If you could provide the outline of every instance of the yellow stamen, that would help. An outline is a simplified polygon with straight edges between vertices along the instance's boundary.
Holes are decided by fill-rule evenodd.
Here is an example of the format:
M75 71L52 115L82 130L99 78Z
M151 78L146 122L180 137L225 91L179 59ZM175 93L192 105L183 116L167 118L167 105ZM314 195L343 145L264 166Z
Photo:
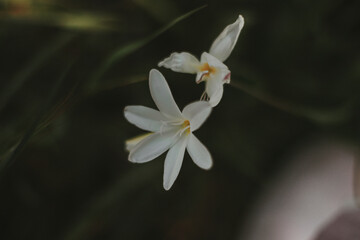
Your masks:
M185 120L182 126L185 130L186 127L186 133L189 134L190 134L190 122L187 120Z

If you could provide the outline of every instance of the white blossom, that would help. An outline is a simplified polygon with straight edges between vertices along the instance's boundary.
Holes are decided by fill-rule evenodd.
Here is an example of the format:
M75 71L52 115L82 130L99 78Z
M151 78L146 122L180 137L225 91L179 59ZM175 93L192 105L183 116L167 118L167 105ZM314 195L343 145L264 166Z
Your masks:
M203 169L210 169L212 165L212 159L210 154L206 147L192 133L202 125L209 115L212 109L209 103L205 101L198 101L190 104L185 107L181 113L173 98L171 91L163 75L157 69L150 70L149 81L151 95L159 111L143 106L127 106L124 110L125 118L131 123L142 129L151 132L141 136L131 139L126 142L126 147L129 152L129 161L136 163L142 163L150 161L159 156L166 151L169 150L166 156L164 167L163 185L166 190L170 189L177 177L181 167L184 155L186 149L196 165Z
M196 74L196 84L206 80L205 91L201 99L205 99L205 95L207 95L209 99L209 103L214 107L220 102L223 94L223 84L230 83L230 71L227 66L223 63L230 55L238 39L240 33L244 25L244 19L240 14L238 19L233 23L227 26L215 40L210 47L209 53L205 52L202 53L200 61L190 53L184 52L179 53L175 52L170 55L170 56L159 63L158 66L168 68L176 72Z

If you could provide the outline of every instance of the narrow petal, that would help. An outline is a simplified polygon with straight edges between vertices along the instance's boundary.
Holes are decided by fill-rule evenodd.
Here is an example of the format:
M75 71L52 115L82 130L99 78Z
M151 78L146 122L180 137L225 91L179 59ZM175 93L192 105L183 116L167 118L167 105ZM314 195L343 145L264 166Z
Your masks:
M209 53L217 58L221 61L225 61L228 58L232 51L238 39L240 33L244 25L244 19L240 14L238 18L233 24L228 25L222 32L215 40L212 45L209 51Z
M206 82L205 90L209 97L213 96L223 84L221 80L218 75L208 79Z
M199 62L197 58L191 54L186 52L182 52L180 53L174 52L167 58L166 58L157 65L160 67L164 67L172 70L172 71L184 73L196 73L198 68Z
M187 146L187 150L192 159L196 165L203 169L207 170L211 168L213 163L212 158L208 150L194 135L195 134L190 134Z
M209 105L210 103L211 107L213 107L217 106L221 100L223 95L223 85L222 85L217 88L217 89L211 96L209 95L210 100L209 101Z
M164 152L170 148L179 137L176 133L179 129L174 129L169 131L160 133L155 133L146 138L137 144L131 151L129 155L129 161L137 163L142 163L150 161L159 156Z
M174 146L172 146L167 154L164 165L163 186L165 190L169 190L178 176L183 161L186 145L188 140L188 136L184 135L182 136Z
M166 120L166 118L158 111L147 107L141 106L127 106L124 110L124 115L127 120L131 123L140 128L147 131L155 132L160 130L162 125L162 122Z
M209 102L212 107L215 107L219 103L222 98L223 94L223 84L231 82L230 81L230 71L227 69L218 69L217 73L211 76L206 82L205 90L210 100Z
M147 134L143 134L127 140L125 142L125 149L130 152L131 150L135 148L137 144L138 144L147 137L151 135L152 134L154 133L145 133Z
M204 122L208 117L210 114L212 109L209 103L205 101L198 101L188 105L184 108L182 113L185 118L189 120L190 124L190 128L191 132L192 132L198 129Z
M181 113L178 107L173 98L172 94L168 85L164 77L158 70L154 69L153 68L150 72L149 81L150 90L152 97L154 101L161 113L169 117L171 117L181 119L182 117Z

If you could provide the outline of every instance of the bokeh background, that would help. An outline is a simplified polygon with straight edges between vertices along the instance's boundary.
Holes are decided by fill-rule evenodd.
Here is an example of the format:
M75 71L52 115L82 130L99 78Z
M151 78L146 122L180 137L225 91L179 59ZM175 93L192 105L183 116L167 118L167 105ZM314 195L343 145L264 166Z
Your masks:
M1 0L0 5L0 46L0 239L237 239L253 212L258 209L259 198L294 158L287 157L302 147L320 139L328 139L355 147L360 143L360 46L360 2L355 0L280 0L276 1L246 0L199 1L135 0L78 1L62 0ZM150 69L157 67L157 63L174 51L188 51L199 57L211 44L225 26L235 21L239 13L245 17L245 24L236 47L226 63L232 72L232 83L225 86L224 97L205 124L197 131L197 135L213 154L214 166L210 171L202 171L186 156L178 178L170 191L163 191L162 180L164 155L144 165L128 163L123 141L142 132L124 119L123 110L126 105L142 105L155 107L149 92L147 79ZM175 99L181 108L200 97L204 86L194 84L194 75L174 73L166 69L160 69L167 79ZM206 4L205 8L189 12Z

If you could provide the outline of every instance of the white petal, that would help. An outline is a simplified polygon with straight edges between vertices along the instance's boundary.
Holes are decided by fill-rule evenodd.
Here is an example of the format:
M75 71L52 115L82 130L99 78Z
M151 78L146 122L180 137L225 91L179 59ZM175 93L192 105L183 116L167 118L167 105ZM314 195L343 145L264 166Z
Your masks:
M190 134L190 135L187 146L187 150L192 159L196 165L203 169L207 170L211 168L213 163L212 158L208 150L194 135L195 134Z
M199 66L199 70L197 73L196 79L196 83L200 83L200 82L216 75L222 74L226 72L229 73L228 67L218 59L210 54L206 52L203 52L201 56L201 65Z
M238 39L240 33L244 25L244 19L240 14L238 18L233 24L228 25L222 32L215 40L212 45L209 51L211 55L215 56L217 58L221 61L225 61L228 58L232 51Z
M141 106L127 106L124 110L124 115L127 120L131 123L144 130L154 132L159 131L162 125L162 121L164 121L167 119L158 111L147 107Z
M219 77L219 75L216 75L216 76L209 78L206 82L205 90L209 97L213 96L218 90L218 89L222 87L223 83Z
M208 63L210 67L211 66L221 69L228 69L228 68L224 63L214 56L206 52L203 52L201 56L201 63Z
M223 95L223 84L231 82L230 81L230 71L227 69L222 68L224 69L218 69L216 73L215 74L210 76L206 82L205 90L210 100L209 102L212 107L215 107L220 101Z
M145 133L147 134L143 134L139 136L137 136L133 138L126 140L125 145L126 150L130 152L130 151L134 149L138 143L139 143L147 137L151 135L152 134L154 133Z
M223 85L224 83L228 83L229 79L225 80L224 78L226 75L227 77L230 72L228 71L226 72L222 72L212 78L209 78L207 82L206 83L206 92L209 98L210 98L209 102L212 107L214 107L218 105L222 98L224 89Z
M158 64L159 67L163 67L168 68L176 72L187 73L196 73L198 68L199 62L197 58L191 54L186 52L176 53L178 52L176 52L171 54L168 58L166 58Z
M146 138L137 144L131 151L129 155L129 161L137 163L142 163L150 161L159 156L164 152L170 148L179 137L176 133L179 129L174 129L169 131L160 133L155 133Z
M203 76L205 72L201 71L197 72L197 73L195 81L197 83L199 83L203 81Z
M188 105L184 108L182 113L184 117L190 121L190 128L191 132L192 132L198 129L204 122L208 117L210 114L212 109L209 103L205 101L198 101Z
M167 154L164 165L163 186L165 190L169 190L173 184L177 177L181 168L188 139L188 136L183 135L174 146L172 146Z
M215 92L211 95L209 95L210 100L209 101L209 105L210 103L211 107L213 107L217 106L221 99L222 99L223 93L223 85L219 86Z
M158 70L154 69L150 70L149 81L150 90L152 97L160 112L166 116L181 119L182 117L181 113L178 107L173 98L172 94L168 85L164 77Z

